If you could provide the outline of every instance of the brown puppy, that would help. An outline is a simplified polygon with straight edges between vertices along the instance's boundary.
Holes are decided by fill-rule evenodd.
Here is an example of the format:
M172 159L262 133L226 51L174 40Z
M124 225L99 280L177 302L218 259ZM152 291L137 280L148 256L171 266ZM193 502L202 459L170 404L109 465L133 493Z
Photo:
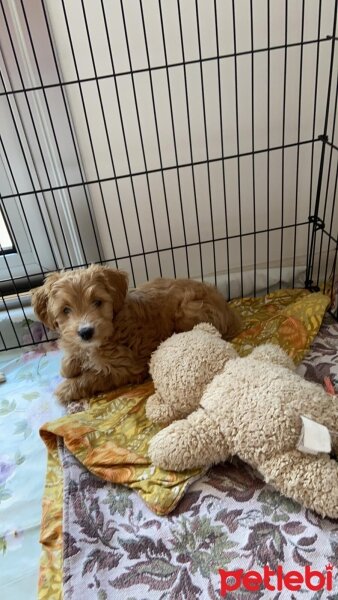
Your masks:
M139 383L147 377L150 356L160 343L175 332L187 331L200 322L208 322L214 325L226 339L233 337L238 329L238 320L220 293L212 286L188 279L156 279L128 293L128 277L126 273L103 266L93 265L86 269L48 274L43 286L32 292L32 303L37 317L50 329L60 332L60 344L64 352L61 373L66 379L58 388L56 393L60 401L64 403L86 397L130 383Z

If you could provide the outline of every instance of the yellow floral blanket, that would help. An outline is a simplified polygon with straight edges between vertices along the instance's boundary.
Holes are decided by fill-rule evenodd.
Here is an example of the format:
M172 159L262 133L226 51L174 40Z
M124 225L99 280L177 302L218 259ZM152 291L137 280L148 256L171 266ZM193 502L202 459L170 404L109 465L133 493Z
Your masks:
M184 494L187 488L196 477L201 476L202 472L197 470L183 473L171 473L152 467L147 459L147 447L149 441L159 428L148 422L145 416L145 402L153 389L151 381L138 386L130 386L90 400L88 409L62 418L43 427L40 433L48 448L48 461L41 533L41 542L43 546L40 575L39 598L48 600L61 597L62 562L62 541L63 475L58 453L58 444L62 442L73 455L92 473L108 481L123 484L136 490L152 510L162 516L172 511ZM309 348L320 327L325 312L330 303L330 298L320 293L312 294L304 290L282 290L261 298L251 298L236 300L231 303L242 317L243 327L241 332L233 342L240 355L248 354L254 346L269 341L280 344L292 357L296 363L300 362Z

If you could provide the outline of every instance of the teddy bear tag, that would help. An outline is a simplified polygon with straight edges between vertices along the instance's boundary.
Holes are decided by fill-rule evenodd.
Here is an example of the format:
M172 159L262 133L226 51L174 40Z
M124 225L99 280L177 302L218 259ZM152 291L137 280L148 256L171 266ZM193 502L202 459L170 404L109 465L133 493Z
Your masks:
M327 427L312 420L305 416L301 416L302 424L302 429L299 441L297 445L297 449L302 452L311 454L326 453L331 453L331 438L330 433Z

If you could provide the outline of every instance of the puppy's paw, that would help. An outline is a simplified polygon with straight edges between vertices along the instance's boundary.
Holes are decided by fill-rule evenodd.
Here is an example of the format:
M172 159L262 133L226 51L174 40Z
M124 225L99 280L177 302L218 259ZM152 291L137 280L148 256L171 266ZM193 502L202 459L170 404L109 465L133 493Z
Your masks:
M61 383L56 389L55 394L61 404L67 404L72 401L80 399L79 392L76 386L73 381L67 379Z

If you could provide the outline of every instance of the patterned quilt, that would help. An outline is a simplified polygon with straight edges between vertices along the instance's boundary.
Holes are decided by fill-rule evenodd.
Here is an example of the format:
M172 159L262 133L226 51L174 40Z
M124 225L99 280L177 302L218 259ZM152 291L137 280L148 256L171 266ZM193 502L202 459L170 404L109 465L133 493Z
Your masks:
M242 465L221 465L212 469L204 478L194 483L174 512L164 518L157 517L145 506L137 495L129 490L110 485L90 475L73 456L66 451L62 457L65 479L67 520L64 524L64 544L63 587L65 600L84 598L134 600L202 600L219 598L220 582L219 569L263 572L264 566L268 564L274 572L281 565L284 572L297 571L303 575L306 565L325 574L327 564L333 564L336 573L338 566L338 523L321 519L273 491ZM245 593L245 589L228 593L226 597L233 600L267 598L271 599L288 598L338 599L338 583L335 579L331 595L324 587L321 593L307 592L304 586L299 594L281 595L279 591L267 592L262 584L256 592Z
M41 567L40 598L62 598L61 583L64 598L75 600L84 598L137 600L219 598L222 585L227 598L237 599L254 598L334 598L338 598L338 523L317 516L275 492L243 464L234 461L214 468L192 484L175 509L165 517L157 516L133 490L103 480L108 478L102 470L99 477L95 477L89 460L84 468L83 457L59 430L57 460L55 451L50 453L53 477L47 478L42 539L45 546ZM271 338L289 348L297 362L301 359L315 333L314 323L318 321L318 307L310 306L310 296L281 294L257 302L254 309L252 301L240 304L245 312L246 328L236 341L237 348L244 355L253 345ZM305 376L325 384L332 394L338 382L337 347L335 340L338 326L327 319L310 353L299 368ZM270 589L263 580L267 568L276 571L283 569L284 574L292 570L304 583L290 589L271 579ZM258 580L255 589L246 589L238 579L238 572L242 578L249 570ZM62 536L60 516L52 513L59 510L55 495L62 484L64 489ZM56 432L59 423L64 427L67 417L43 428L43 434ZM91 454L91 442L83 431L87 451L86 456ZM235 579L231 579L229 571L235 572ZM73 414L70 423L77 422Z

